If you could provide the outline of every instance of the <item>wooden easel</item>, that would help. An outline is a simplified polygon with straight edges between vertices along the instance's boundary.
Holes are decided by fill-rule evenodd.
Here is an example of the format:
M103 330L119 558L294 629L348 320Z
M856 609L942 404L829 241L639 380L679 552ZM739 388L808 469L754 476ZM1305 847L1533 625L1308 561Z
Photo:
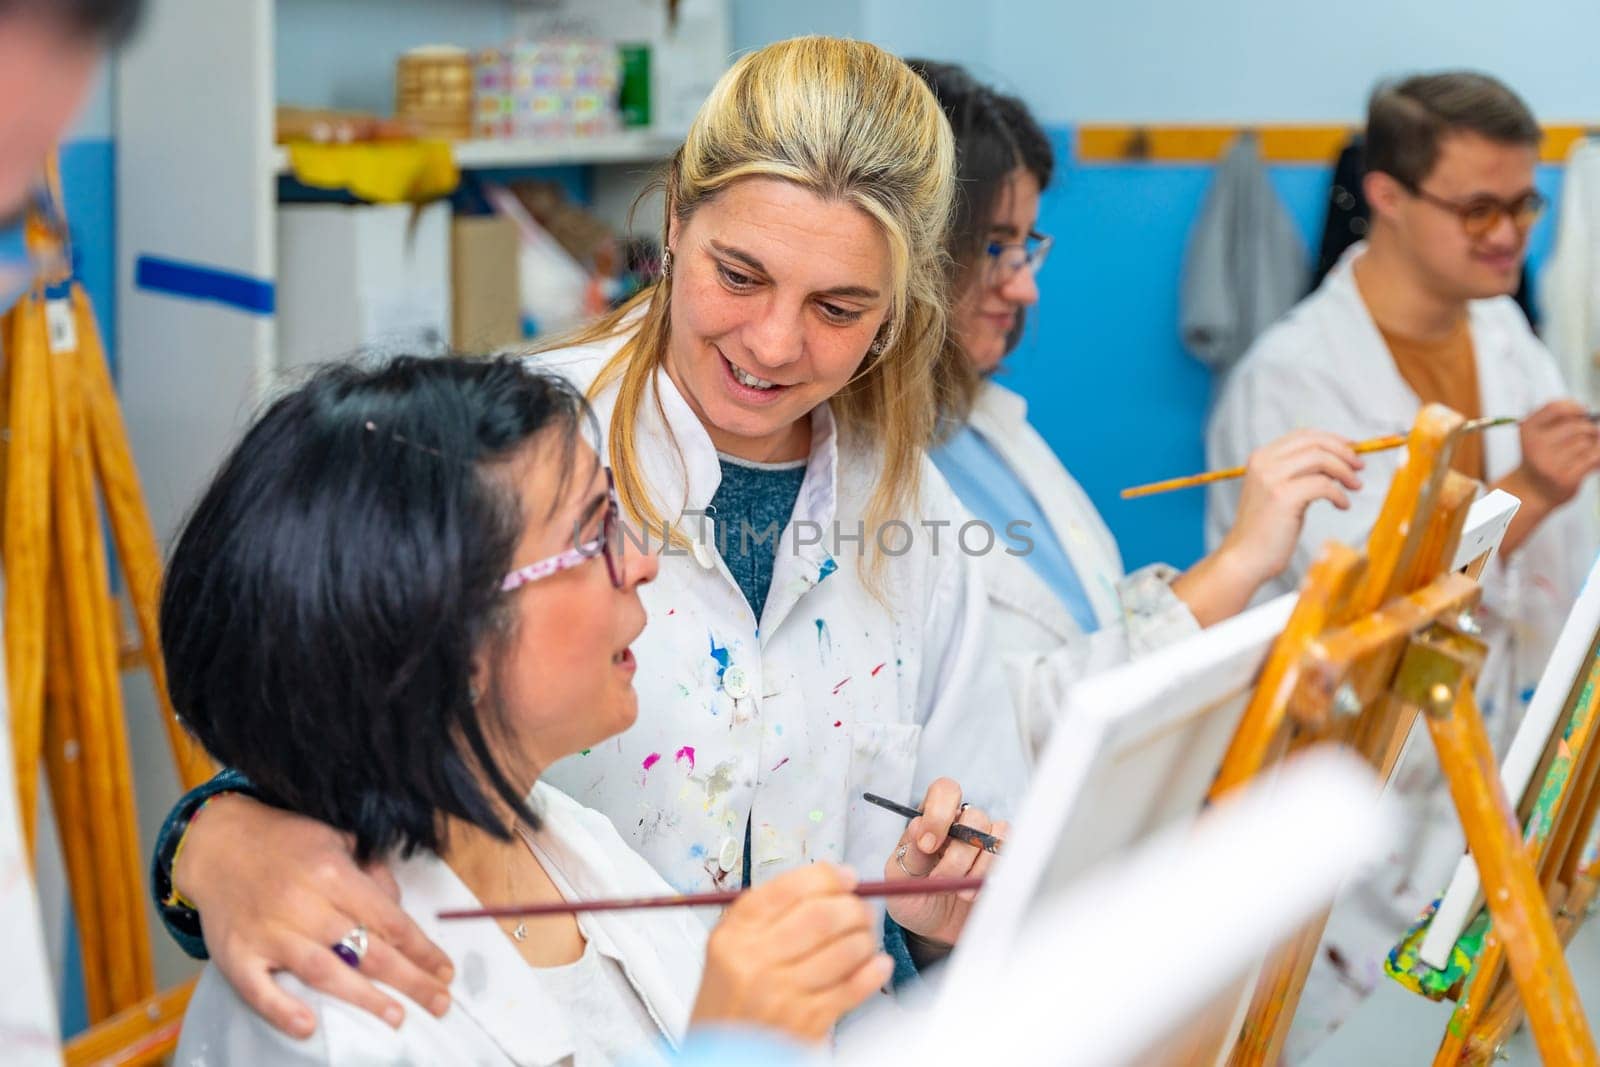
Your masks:
M1 320L5 357L0 370L0 422L6 432L0 476L0 550L5 572L5 648L21 822L29 853L33 855L39 765L45 764L77 920L91 1030L66 1046L66 1062L149 1062L171 1051L189 986L160 995L155 986L145 902L144 859L139 844L120 677L121 666L142 664L150 672L181 781L190 788L213 773L206 755L187 735L171 707L158 643L157 610L160 561L92 311L83 288L65 270L43 279ZM68 264L58 168L50 162L45 203L30 213L26 229L29 249L44 261ZM122 652L122 625L105 550L102 519L110 528L140 641L138 649Z
M1485 887L1494 928L1544 1062L1557 1066L1599 1063L1537 872L1523 845L1472 690L1486 651L1470 613L1482 593L1476 580L1485 559L1463 574L1448 571L1478 483L1448 469L1463 418L1437 405L1423 409L1410 435L1407 461L1397 473L1364 553L1332 543L1308 575L1290 621L1274 646L1212 789L1213 798L1243 784L1285 755L1311 744L1332 741L1346 745L1368 760L1385 780L1392 774L1417 713L1425 720ZM1326 922L1326 913L1269 961L1261 973L1228 1062L1239 1067L1277 1063ZM1458 1063L1449 1037L1437 1063Z
M1600 639L1598 635L1571 689L1557 730L1548 742L1529 797L1518 814L1527 853L1535 866L1562 946L1575 937L1596 897L1596 864L1588 853L1600 811L1600 666ZM1523 1019L1524 1008L1518 987L1506 975L1506 946L1492 923L1470 971L1454 993L1457 1003L1436 1063L1490 1063ZM1543 794L1550 808L1536 820L1532 812Z

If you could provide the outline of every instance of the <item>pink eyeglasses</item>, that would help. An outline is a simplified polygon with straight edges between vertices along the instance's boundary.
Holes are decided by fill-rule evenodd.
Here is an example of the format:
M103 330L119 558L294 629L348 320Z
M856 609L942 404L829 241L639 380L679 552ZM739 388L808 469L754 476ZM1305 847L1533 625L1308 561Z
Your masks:
M537 561L512 571L503 580L500 591L509 592L529 583L540 580L590 561L598 554L604 557L611 582L616 589L625 587L621 559L622 553L620 511L611 471L606 468L607 490L599 537L588 542L578 544L563 553Z

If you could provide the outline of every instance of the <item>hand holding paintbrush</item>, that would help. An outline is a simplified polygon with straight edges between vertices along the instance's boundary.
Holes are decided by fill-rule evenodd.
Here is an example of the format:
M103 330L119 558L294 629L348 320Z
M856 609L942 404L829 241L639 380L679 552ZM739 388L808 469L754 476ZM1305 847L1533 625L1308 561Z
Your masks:
M985 811L964 802L961 787L951 779L939 778L930 785L919 807L912 807L871 794L864 794L864 800L909 819L892 855L883 867L890 885L913 886L943 879L984 877L989 871L1009 829L1004 821L992 823ZM975 887L952 894L896 897L888 902L888 915L908 931L915 931L926 942L953 945L965 923L977 894Z
M1234 467L1151 483L1124 489L1120 494L1123 499L1133 499L1240 478L1247 473L1247 467ZM1404 447L1409 434L1397 433L1356 442L1351 446L1354 452L1361 454L1383 451ZM1548 409L1548 405L1525 420L1512 417L1485 417L1468 421L1462 428L1462 432L1471 433L1494 427L1516 425L1535 419ZM1600 422L1600 411L1588 411L1585 418L1591 423Z
M1600 413L1589 411L1572 399L1553 401L1520 421L1520 466L1495 484L1523 502L1501 549L1508 553L1551 510L1569 501L1578 491L1584 480L1600 467L1600 432L1594 424L1600 420Z

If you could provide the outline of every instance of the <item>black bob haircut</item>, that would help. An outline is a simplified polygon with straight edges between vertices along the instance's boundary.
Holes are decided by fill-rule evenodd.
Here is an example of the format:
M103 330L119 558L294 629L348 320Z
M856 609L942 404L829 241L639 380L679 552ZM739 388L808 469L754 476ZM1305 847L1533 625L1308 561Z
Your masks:
M401 357L326 367L266 408L225 461L185 524L167 566L160 606L160 634L173 704L188 728L217 760L248 775L266 801L353 834L360 861L396 848L439 850L446 813L506 839L510 835L483 785L528 826L537 822L525 803L527 770L497 759L492 741L504 728L493 681L475 704L469 688L476 651L503 646L511 620L501 588L526 521L505 467L534 437L570 477L580 441L596 424L582 396L562 380L530 371L517 359Z
M143 0L0 0L0 18L17 15L44 19L65 26L73 36L96 39L108 45L120 44L131 34L139 19L144 5Z
M961 268L972 264L988 241L989 223L1010 174L1020 167L1031 173L1043 191L1050 184L1055 166L1054 152L1047 136L1019 97L1003 94L977 81L961 66L915 57L905 62L932 89L952 128L956 151L957 193L949 245L953 257Z

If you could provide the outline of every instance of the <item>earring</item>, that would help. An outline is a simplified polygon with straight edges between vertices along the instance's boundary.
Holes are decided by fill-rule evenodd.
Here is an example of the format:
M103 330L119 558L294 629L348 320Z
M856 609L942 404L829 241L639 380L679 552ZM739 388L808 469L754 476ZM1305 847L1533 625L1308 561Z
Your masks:
M672 266L673 254L671 248L664 248L661 257L660 276L664 279L670 279L672 271Z
M885 336L881 335L873 341L869 347L869 354L875 357L881 357L888 347L888 341Z
M479 701L481 695L476 687L469 686L468 695L470 704L476 706Z

